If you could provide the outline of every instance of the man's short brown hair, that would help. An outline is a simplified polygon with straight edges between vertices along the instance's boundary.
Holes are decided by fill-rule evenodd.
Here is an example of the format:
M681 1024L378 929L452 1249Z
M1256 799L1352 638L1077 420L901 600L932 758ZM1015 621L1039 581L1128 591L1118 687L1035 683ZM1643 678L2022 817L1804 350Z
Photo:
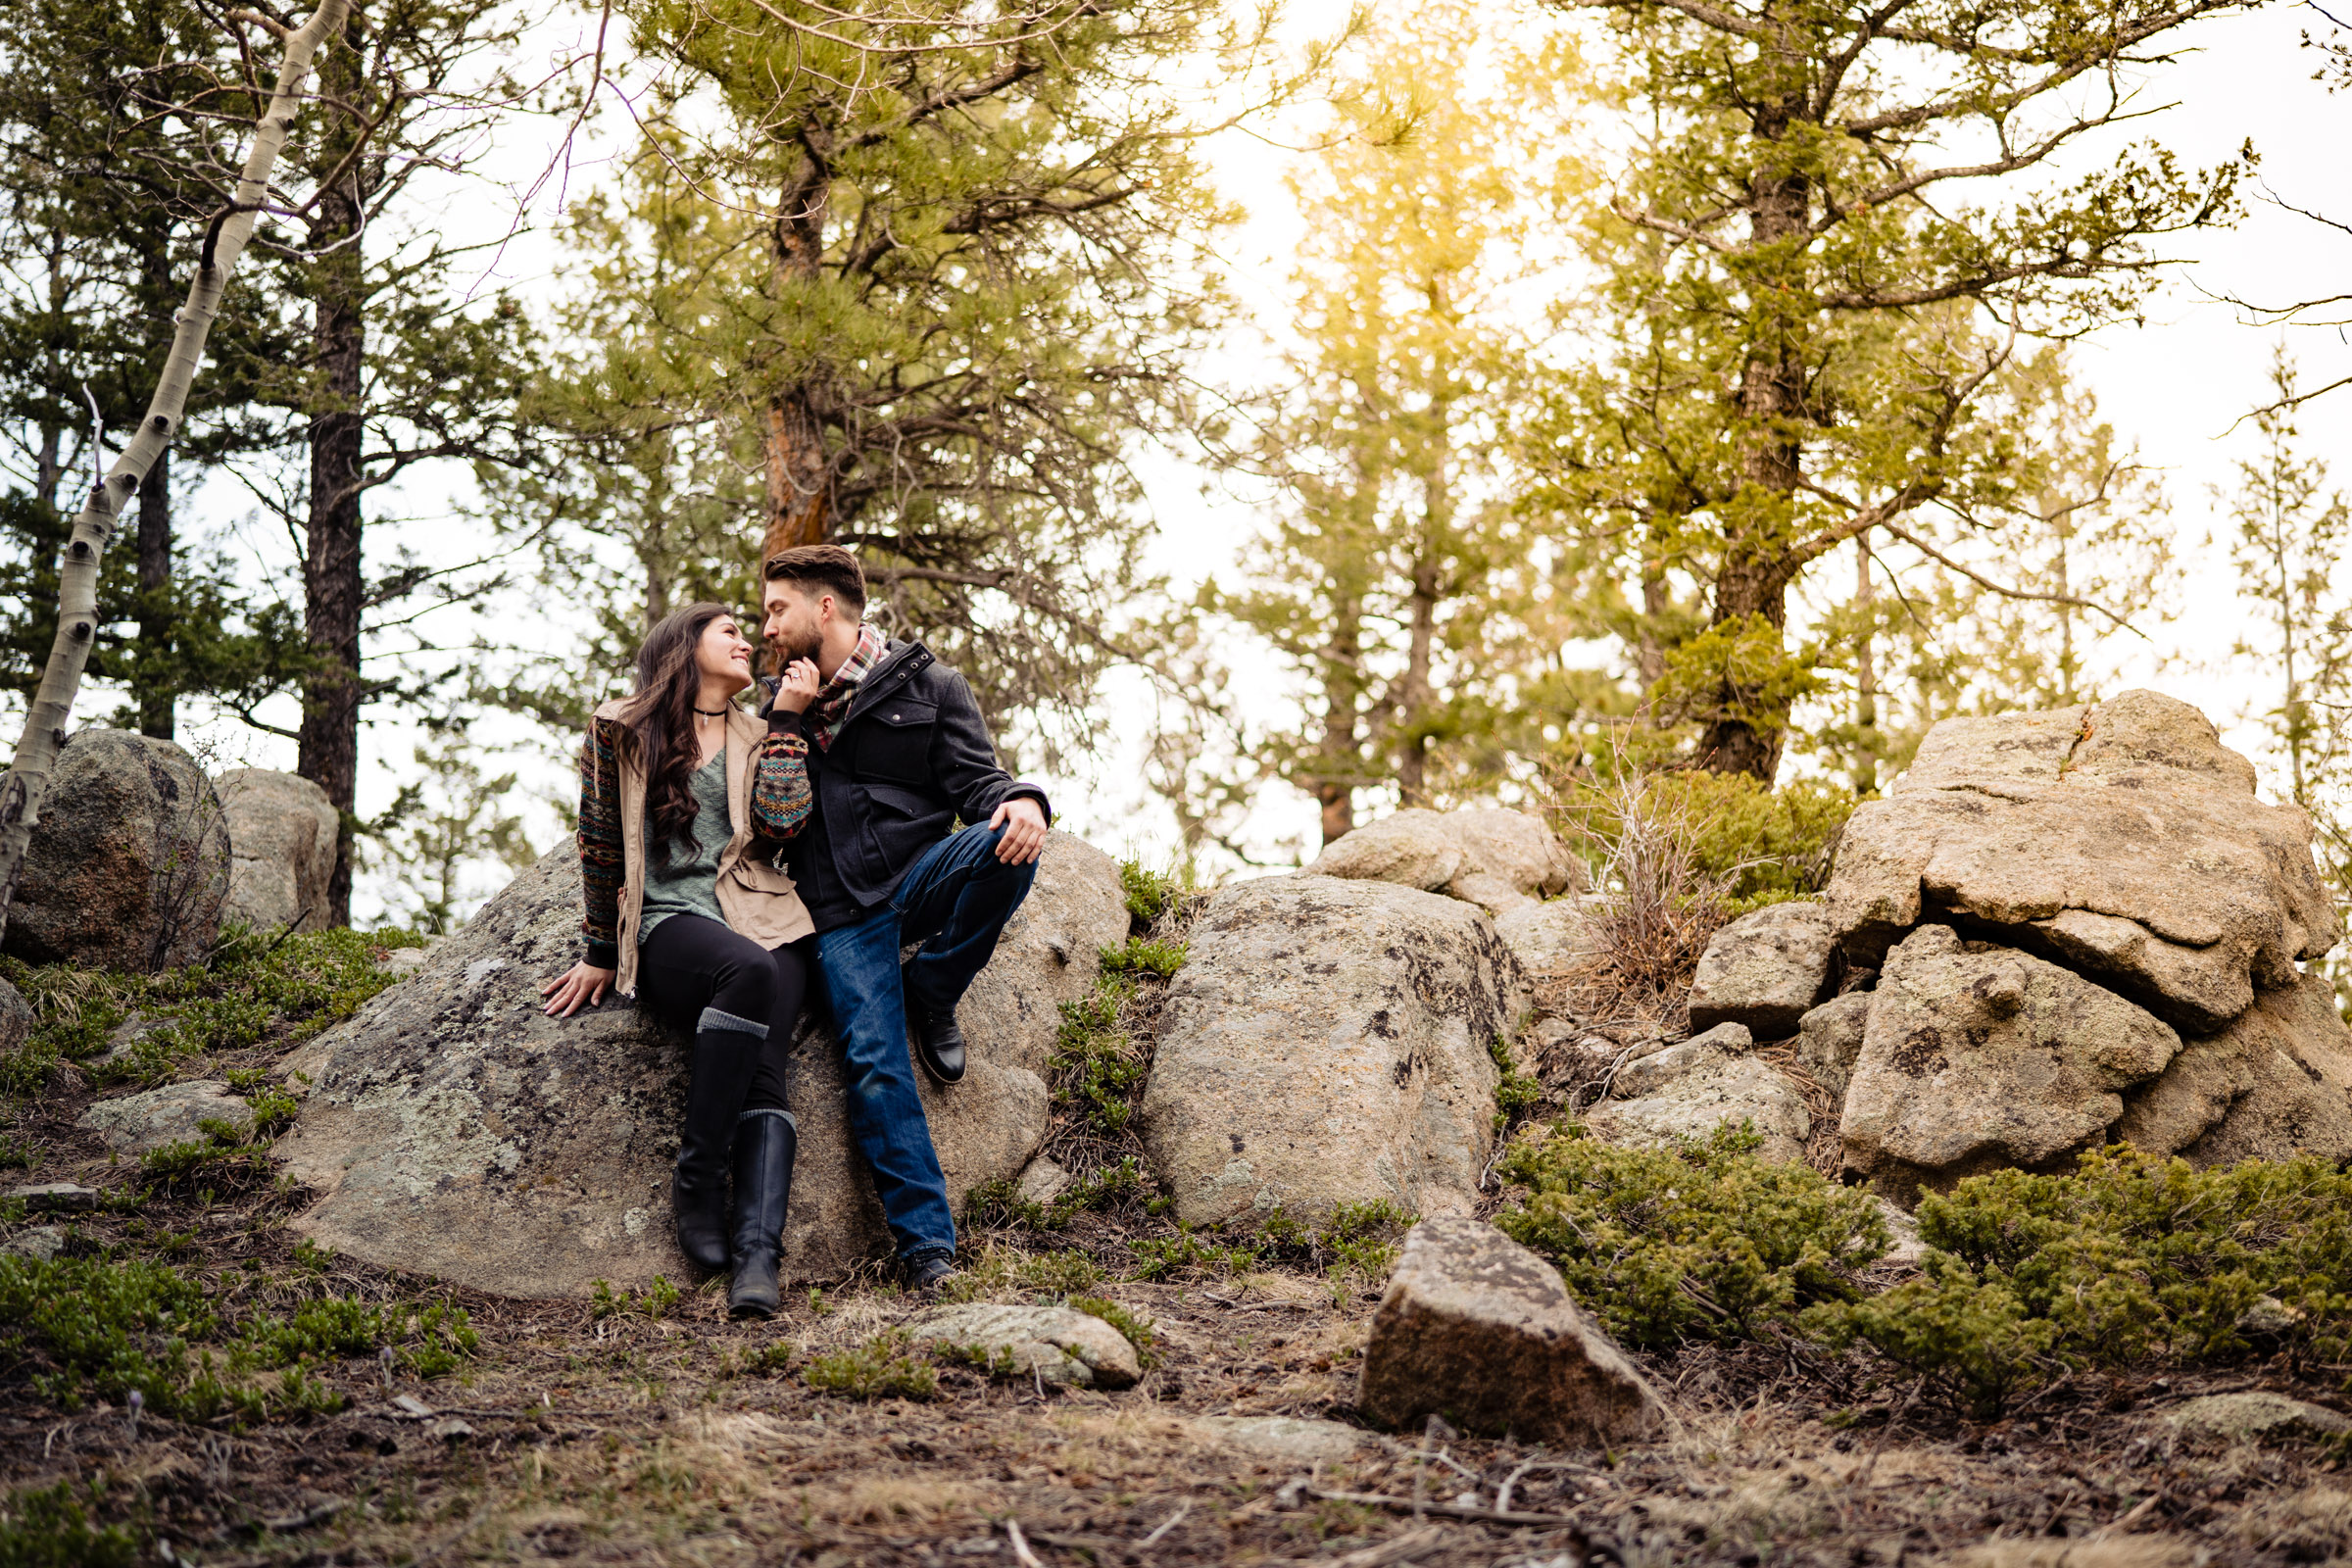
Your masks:
M787 548L767 558L762 571L766 581L791 581L808 591L830 591L840 603L861 613L866 604L865 579L859 561L852 552L837 545L823 544Z

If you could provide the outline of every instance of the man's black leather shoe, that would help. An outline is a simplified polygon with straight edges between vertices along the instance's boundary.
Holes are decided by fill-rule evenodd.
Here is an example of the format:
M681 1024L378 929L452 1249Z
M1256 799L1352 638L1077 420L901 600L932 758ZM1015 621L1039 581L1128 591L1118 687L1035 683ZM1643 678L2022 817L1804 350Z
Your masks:
M952 1254L932 1253L905 1262L904 1277L907 1291L920 1295L935 1294L957 1274Z
M901 973L906 1014L917 1056L928 1074L941 1085L954 1085L964 1077L967 1063L966 1046L952 1008L940 1010L929 1007L905 986L905 970Z

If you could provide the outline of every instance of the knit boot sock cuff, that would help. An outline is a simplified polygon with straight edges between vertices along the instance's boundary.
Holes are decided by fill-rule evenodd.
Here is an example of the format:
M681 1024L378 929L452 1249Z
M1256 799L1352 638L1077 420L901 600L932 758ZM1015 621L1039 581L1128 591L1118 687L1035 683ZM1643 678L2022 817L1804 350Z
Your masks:
M754 1107L743 1110L738 1117L738 1124L760 1116L780 1116L797 1134L798 1128L797 1117L788 1109L777 1107Z
M763 1041L770 1031L765 1023L731 1014L713 1006L707 1006L700 1014L697 1023L697 1033L709 1031L726 1031L746 1033Z

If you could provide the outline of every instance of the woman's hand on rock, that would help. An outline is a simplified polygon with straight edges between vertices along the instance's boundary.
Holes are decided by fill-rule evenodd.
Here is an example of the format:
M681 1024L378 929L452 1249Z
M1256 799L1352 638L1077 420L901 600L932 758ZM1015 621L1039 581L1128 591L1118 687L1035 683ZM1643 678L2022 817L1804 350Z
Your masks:
M582 1004L596 1005L615 979L615 970L594 966L582 959L564 975L542 987L542 996L551 998L544 1011L548 1016L570 1017Z
M806 658L789 662L783 669L770 706L773 711L804 712L813 701L820 684L815 662Z

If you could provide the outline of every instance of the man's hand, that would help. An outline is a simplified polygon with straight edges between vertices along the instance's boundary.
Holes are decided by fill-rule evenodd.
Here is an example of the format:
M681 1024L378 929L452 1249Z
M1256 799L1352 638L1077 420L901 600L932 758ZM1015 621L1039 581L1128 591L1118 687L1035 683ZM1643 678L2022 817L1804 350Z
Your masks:
M814 661L797 658L785 665L771 699L770 708L772 711L805 712L812 702L821 684Z
M549 1016L569 1017L583 1004L596 1005L614 981L616 970L597 967L581 960L564 975L542 987L542 996L553 998L543 1011Z
M997 808L988 824L992 832L1002 826L1006 827L996 847L996 856L1003 863L1018 865L1036 861L1042 853L1048 829L1043 809L1034 798L1022 796L1007 799Z

